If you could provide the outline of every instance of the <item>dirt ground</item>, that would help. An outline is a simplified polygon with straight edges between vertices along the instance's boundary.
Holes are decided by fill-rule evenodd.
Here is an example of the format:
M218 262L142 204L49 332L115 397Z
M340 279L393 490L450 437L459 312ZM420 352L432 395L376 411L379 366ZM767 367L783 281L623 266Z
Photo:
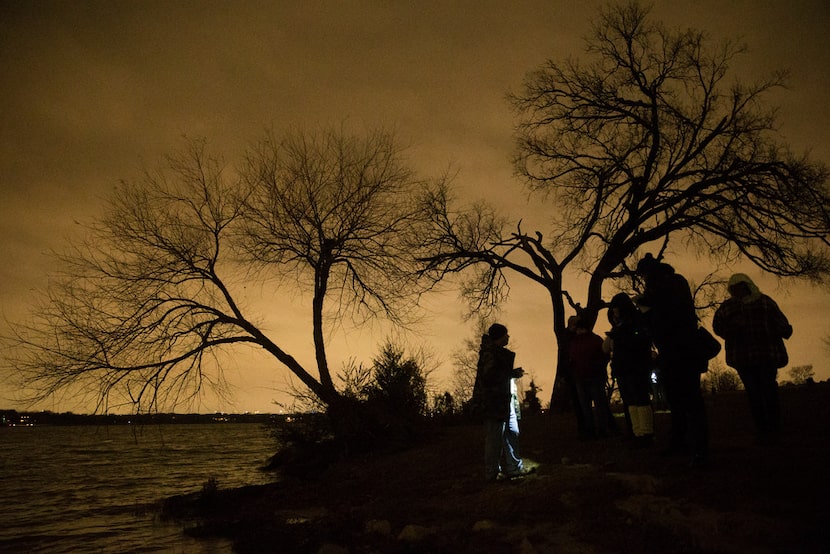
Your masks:
M744 392L727 393L707 398L712 459L706 469L690 468L686 457L667 457L661 453L669 427L668 414L656 414L656 445L638 449L622 436L592 441L578 440L573 414L545 415L522 419L522 455L538 464L538 472L521 480L486 484L482 479L483 435L481 426L456 426L439 429L431 439L406 451L348 459L304 480L287 479L272 485L219 491L208 498L177 499L167 511L183 520L189 534L230 536L237 552L386 553L408 552L453 553L615 553L642 552L813 553L830 552L830 508L828 504L830 460L830 383L780 390L786 431L776 445L755 445Z

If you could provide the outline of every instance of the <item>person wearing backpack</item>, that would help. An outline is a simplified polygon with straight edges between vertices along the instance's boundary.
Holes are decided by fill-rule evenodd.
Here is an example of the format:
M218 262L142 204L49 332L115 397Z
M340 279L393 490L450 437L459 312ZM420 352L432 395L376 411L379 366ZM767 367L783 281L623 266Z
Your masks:
M645 288L638 302L647 309L646 325L658 353L656 363L659 367L671 414L671 427L669 443L664 453L669 455L685 453L691 454L690 466L694 468L708 465L709 443L708 419L700 385L701 373L706 371L708 360L700 356L698 350L698 324L693 297L687 280L670 265L662 262L647 254L637 264L637 273L644 278Z

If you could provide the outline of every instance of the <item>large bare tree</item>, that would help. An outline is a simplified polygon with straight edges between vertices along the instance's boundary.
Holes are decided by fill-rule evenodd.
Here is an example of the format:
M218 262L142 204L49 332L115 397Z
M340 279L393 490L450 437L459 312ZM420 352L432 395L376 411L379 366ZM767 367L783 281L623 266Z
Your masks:
M422 214L410 200L421 185L406 164L392 134L379 131L356 137L339 128L312 133L291 132L280 138L270 134L253 146L236 170L209 154L204 141L190 141L182 154L170 158L163 170L149 172L136 182L125 182L109 200L107 213L91 226L87 240L60 258L61 273L54 276L43 302L28 325L17 325L6 362L21 372L28 388L41 398L68 389L96 395L100 411L125 401L139 411L171 408L198 397L209 384L222 391L223 373L215 355L234 347L254 347L269 352L277 364L289 369L323 404L330 406L342 398L333 381L326 354L326 325L344 317L358 323L379 315L399 322L401 313L410 313L417 288L411 267L416 253L407 242ZM260 285L282 287L282 294L308 297L317 367L307 368L297 361L285 339L265 333L262 308L247 296ZM280 305L265 304L279 317ZM286 315L288 327L297 325Z
M700 30L670 30L649 18L649 10L634 2L602 9L587 40L584 58L549 62L527 75L520 92L509 96L518 116L515 167L529 189L549 202L552 226L548 233L524 231L520 223L511 231L494 210L480 205L471 209L455 208L448 188L435 189L427 201L435 222L430 244L437 252L428 259L426 271L437 277L473 268L466 291L477 307L503 299L509 271L542 285L549 295L553 311L554 332L563 343L566 303L583 308L593 318L603 306L603 286L608 280L630 275L629 262L647 246L664 249L672 242L728 263L743 258L773 274L821 280L827 276L830 221L826 165L792 153L775 133L775 111L765 105L766 95L784 84L784 72L747 85L730 79L730 69L745 48L734 42L714 43ZM581 274L588 276L587 297L579 302L564 288L565 278Z

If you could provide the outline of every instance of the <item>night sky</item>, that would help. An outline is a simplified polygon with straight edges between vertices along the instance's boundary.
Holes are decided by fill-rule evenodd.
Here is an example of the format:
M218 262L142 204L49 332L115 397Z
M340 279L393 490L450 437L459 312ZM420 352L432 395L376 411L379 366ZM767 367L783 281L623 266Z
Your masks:
M523 75L547 60L583 55L583 38L601 2L550 1L521 2L176 2L3 2L0 6L0 107L0 311L11 324L26 318L27 306L47 281L51 250L61 251L101 209L102 201L121 179L132 180L181 147L183 135L207 137L211 149L233 163L249 143L261 137L266 129L308 128L345 122L359 126L394 128L414 168L423 176L437 176L450 166L460 173L454 182L465 199L483 198L506 205L514 219L536 217L510 167L514 119L504 95L520 88ZM671 27L692 26L709 31L714 38L739 37L749 45L749 53L736 61L736 73L745 78L782 68L791 70L790 88L769 98L780 107L779 124L784 139L797 151L810 150L815 159L830 161L830 51L825 34L830 27L830 8L825 1L683 1L655 2L653 15ZM800 283L782 284L749 267L747 272L778 302L796 330L788 345L792 365L814 364L817 379L830 378L830 357L821 339L830 334L830 293ZM518 363L533 374L547 398L553 377L555 347L546 292L516 280L501 319L509 327ZM228 360L228 376L235 387L231 403L207 399L200 410L270 411L286 386L288 372L269 359L238 352ZM452 291L432 300L423 325L407 339L411 345L433 351L438 369L434 375L437 389L448 387L452 353L473 335L473 326L461 319L463 307ZM284 291L267 291L260 305L273 337L309 368L313 368L310 328L304 327L309 309ZM329 357L333 369L350 357L369 362L387 331L377 326L361 331L334 332ZM691 281L702 276L705 262L668 257ZM22 408L5 376L0 375L0 408ZM81 411L90 408L61 401L42 408Z

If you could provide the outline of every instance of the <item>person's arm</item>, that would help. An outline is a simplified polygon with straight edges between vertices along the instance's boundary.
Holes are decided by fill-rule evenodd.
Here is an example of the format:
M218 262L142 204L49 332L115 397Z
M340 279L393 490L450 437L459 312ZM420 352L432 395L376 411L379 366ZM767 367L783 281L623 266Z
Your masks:
M770 312L774 327L781 337L788 340L793 334L793 329L788 320L775 301L770 298L768 298Z
M606 335L605 339L603 340L602 347L603 352L607 355L610 356L613 351L613 347L614 341L611 335Z

